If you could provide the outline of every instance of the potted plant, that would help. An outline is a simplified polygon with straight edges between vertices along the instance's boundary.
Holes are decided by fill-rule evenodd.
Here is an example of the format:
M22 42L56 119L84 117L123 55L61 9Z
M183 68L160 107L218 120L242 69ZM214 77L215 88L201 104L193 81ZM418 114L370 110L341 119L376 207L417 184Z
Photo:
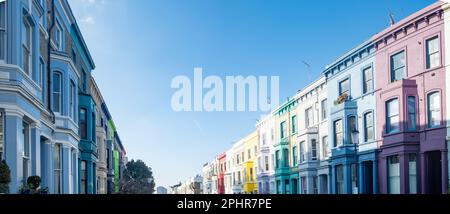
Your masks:
M48 189L47 187L43 188L41 188L41 178L38 176L31 176L27 178L27 183L19 188L19 192L22 194L48 194Z
M0 194L5 194L9 193L9 183L11 182L10 171L9 167L4 159L3 161L0 161Z
M347 98L349 98L347 93L344 93L340 95L334 102L335 105L339 105L339 104L343 103L349 99Z
M39 176L29 176L27 180L27 184L29 188L30 189L32 194L37 194L40 189L41 179Z

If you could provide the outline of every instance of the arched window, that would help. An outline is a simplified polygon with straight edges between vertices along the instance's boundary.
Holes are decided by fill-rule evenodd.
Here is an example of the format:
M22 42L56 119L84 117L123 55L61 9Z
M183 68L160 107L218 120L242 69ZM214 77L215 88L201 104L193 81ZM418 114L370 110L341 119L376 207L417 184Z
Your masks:
M373 122L373 112L369 112L364 114L364 141L367 142L374 139Z
M53 111L61 113L62 105L62 74L58 72L54 72L53 75L52 91L53 99Z
M435 127L440 125L441 123L441 111L440 96L439 92L433 92L428 95L428 103L427 107L428 117L428 127Z

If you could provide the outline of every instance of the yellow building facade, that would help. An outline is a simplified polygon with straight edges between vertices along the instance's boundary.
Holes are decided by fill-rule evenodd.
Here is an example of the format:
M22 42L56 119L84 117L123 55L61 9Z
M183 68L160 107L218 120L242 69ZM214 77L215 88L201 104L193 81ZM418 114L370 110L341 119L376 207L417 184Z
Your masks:
M243 139L244 140L243 153L243 159L242 166L244 178L243 179L243 190L245 194L258 194L257 178L256 173L257 175L257 160L258 148L259 136L257 131L254 131Z

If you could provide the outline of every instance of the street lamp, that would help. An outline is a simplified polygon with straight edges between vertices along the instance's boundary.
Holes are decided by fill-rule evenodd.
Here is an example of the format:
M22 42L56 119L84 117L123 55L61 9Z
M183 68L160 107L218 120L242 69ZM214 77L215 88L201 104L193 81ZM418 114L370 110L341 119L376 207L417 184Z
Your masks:
M354 169L355 177L355 186L353 190L353 194L357 194L358 192L358 177L357 173L358 163L358 158L357 154L358 150L357 149L359 141L359 132L355 127L352 131L351 129L351 135L352 141L354 148L354 157L355 171ZM352 169L351 169L352 171L354 170ZM353 180L353 175L352 178Z

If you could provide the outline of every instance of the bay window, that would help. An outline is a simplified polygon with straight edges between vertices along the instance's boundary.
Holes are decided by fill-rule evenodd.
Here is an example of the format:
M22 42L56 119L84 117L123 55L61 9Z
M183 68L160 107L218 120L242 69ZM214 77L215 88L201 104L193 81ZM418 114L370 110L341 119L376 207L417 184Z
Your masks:
M440 96L439 92L434 92L428 95L428 103L427 107L428 117L428 127L432 128L433 127L439 126L441 123L441 111Z
M396 98L391 100L386 103L386 133L391 133L399 131L399 106L398 99Z

